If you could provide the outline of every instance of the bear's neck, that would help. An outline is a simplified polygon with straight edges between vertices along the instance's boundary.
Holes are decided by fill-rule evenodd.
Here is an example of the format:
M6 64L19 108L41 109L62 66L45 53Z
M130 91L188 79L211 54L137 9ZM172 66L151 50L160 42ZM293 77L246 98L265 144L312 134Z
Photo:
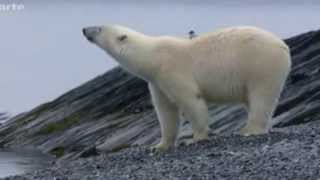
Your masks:
M124 68L128 71L141 78L149 82L153 80L154 76L156 73L159 66L158 65L156 59L152 56L154 49L154 45L153 38L148 36L143 36L140 38L138 38L135 47L133 47L129 49L125 49L123 50L125 54L123 58L119 58L118 61L121 65Z

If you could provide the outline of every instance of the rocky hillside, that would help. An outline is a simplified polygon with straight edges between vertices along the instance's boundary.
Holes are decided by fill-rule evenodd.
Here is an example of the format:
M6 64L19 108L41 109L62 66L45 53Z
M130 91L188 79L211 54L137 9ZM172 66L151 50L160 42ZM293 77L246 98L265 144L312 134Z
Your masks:
M106 151L116 151L134 145L141 144L145 145L154 143L158 140L160 135L159 126L150 99L146 83L130 75L118 67L104 74L67 93L53 101L42 105L28 112L15 117L0 127L0 146L9 147L24 147L37 148L45 152L53 154L62 159L69 158L84 157L96 153L96 149ZM312 31L286 40L291 50L293 67L275 114L274 127L281 127L313 121L319 119L320 112L320 31ZM219 106L211 105L210 110L210 126L213 132L228 134L237 130L242 126L246 115L240 106ZM184 121L179 140L187 139L191 137L190 125Z
M0 125L4 122L8 120L10 118L8 114L3 112L0 112Z

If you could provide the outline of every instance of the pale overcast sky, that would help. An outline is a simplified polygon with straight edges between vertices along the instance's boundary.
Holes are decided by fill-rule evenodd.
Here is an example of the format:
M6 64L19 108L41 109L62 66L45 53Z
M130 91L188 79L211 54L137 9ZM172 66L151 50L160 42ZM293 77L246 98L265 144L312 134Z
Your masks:
M219 3L225 1L203 1L199 5L196 1L186 0L182 3L177 1L166 1L151 3L141 3L122 0L120 4L115 1L31 1L17 1L11 0L6 3L24 4L24 9L19 11L0 11L0 110L8 111L14 114L29 110L42 103L52 100L67 91L91 79L116 65L114 61L98 48L88 43L82 36L81 31L82 27L89 25L115 23L127 26L149 34L158 35L165 34L183 36L187 36L187 32L193 28L197 34L213 30L218 27L238 25L253 25L268 29L282 37L287 37L315 29L320 29L320 3L308 1L282 1L269 4L270 1L253 1L258 3L252 4L251 1L241 1L241 3ZM0 1L0 6L6 2Z

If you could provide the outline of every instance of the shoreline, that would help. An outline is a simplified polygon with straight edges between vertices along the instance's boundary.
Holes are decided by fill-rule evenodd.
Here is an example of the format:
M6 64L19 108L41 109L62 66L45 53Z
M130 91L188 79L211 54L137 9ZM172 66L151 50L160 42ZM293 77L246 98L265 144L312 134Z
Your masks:
M23 149L12 149L0 148L0 177L3 178L8 177L6 176L11 176L28 173L43 167L48 167L55 161L52 157L52 156L41 153L39 150Z

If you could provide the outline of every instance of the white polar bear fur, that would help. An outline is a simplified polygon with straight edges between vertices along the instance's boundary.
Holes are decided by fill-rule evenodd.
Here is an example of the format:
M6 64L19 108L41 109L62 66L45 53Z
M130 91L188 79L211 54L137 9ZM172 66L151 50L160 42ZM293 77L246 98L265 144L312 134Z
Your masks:
M102 31L94 38L93 42L103 49L118 61L122 67L148 82L152 98L160 124L162 137L160 143L154 147L160 150L166 150L174 146L179 126L179 113L183 113L191 123L193 131L193 136L195 141L203 140L208 138L208 103L242 103L248 108L248 121L241 131L242 134L259 134L268 132L268 125L291 67L291 60L288 46L273 34L257 28L244 26L221 29L197 37L192 39L163 36L158 37L148 36L125 27L114 25L102 27ZM120 41L119 37L125 35L125 39Z

